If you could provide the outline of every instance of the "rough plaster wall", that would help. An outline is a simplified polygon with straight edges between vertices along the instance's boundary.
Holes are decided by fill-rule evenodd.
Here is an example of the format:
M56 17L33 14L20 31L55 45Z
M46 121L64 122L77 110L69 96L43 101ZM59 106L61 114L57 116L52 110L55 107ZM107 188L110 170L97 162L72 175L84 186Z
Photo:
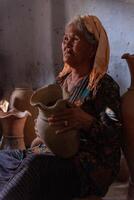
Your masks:
M111 52L111 56L109 68L109 72L112 76L119 84L121 88L121 93L125 92L130 82L130 77L127 65L124 60L121 60L121 55L125 52L133 53L134 41L133 37L134 29L133 20L134 22L134 0L0 0L0 84L4 86L5 91L16 86L32 85L33 89L53 81L54 77L62 63L61 46L61 42L65 23L74 16L80 14L90 14L97 15L101 20L107 31L110 40Z
M0 0L0 83L5 89L5 91L17 86L17 87L21 87L25 86L30 85L34 88L38 87L42 85L46 82L48 83L54 80L54 74L52 66L52 53L51 49L52 43L52 39L51 31L52 33L51 16L51 1L33 0Z

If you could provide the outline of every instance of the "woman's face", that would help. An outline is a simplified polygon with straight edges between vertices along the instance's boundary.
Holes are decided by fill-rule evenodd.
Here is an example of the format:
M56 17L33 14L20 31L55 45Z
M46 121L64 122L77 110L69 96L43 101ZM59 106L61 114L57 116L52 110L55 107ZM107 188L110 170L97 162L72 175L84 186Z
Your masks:
M90 54L92 50L92 46L87 41L84 35L79 31L77 29L74 24L69 24L71 25L68 25L65 31L65 33L63 39L62 45L63 59L64 63L66 63L73 67L79 66L85 63L89 62Z

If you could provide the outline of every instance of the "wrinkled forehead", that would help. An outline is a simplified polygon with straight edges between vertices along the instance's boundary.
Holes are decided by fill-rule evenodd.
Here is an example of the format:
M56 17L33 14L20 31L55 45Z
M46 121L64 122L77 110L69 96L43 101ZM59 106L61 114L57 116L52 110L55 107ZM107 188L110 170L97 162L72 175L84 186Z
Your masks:
M81 19L81 21L75 20L75 21L68 23L65 28L65 34L71 34L78 35L85 38L87 42L89 42L91 44L96 44L94 45L98 44L98 42L95 37L94 34L89 32L86 27L82 21Z
M65 30L65 34L69 34L72 35L70 34L75 35L81 35L82 36L83 35L84 36L83 32L79 29L75 23L70 23L66 25Z

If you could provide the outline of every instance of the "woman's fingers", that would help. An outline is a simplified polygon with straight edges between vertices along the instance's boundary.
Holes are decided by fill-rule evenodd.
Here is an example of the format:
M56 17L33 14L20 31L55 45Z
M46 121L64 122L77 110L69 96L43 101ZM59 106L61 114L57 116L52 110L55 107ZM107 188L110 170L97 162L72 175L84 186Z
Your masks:
M59 126L64 127L68 127L73 125L77 123L73 120L65 118L64 120L54 121L49 122L49 125L52 126L58 126L61 127Z
M56 134L60 134L65 133L71 130L76 129L77 129L77 126L75 125L71 125L73 126L66 127L62 129L57 130L56 133Z
M67 120L71 120L73 118L70 116L60 116L62 117L53 118L49 118L48 121L50 123L54 123Z
M71 109L67 109L67 110L56 114L52 116L47 119L49 123L50 122L55 122L63 120L67 120L73 118L74 114L74 111Z
M62 127L66 126L65 123L66 121L67 123L67 120L63 120L62 122L61 120L59 121L55 122L57 121L51 122L49 122L49 125L52 126L58 127Z
M49 122L49 125L54 127L58 129L56 132L56 134L58 134L63 133L75 128L76 129L80 128L79 127L79 125L76 120L64 119L66 120L62 120L55 122L57 121L53 122Z
M71 108L67 109L61 111L63 112L59 112L57 113L52 117L60 117L64 115L64 116L68 116L72 114L74 108Z
M48 121L49 125L54 126L68 127L67 126L71 127L77 124L77 128L83 127L83 123L84 125L86 121L88 124L90 119L91 118L89 114L85 113L81 108L75 107L77 108L72 108L67 110L67 111L53 116L49 118L48 117ZM68 111L69 110L71 111Z

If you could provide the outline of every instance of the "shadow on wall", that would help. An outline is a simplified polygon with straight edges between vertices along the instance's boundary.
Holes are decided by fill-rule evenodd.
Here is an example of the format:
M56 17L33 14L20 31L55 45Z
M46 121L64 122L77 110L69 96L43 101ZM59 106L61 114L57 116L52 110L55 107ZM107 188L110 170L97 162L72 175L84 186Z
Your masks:
M12 68L10 63L12 63L11 61L11 57L7 54L8 53L1 50L0 51L0 87L3 88L4 93L4 97L6 97L8 99L10 91L13 89L14 85L12 75Z
M5 90L11 87L21 87L27 85L31 85L34 89L39 87L47 83L54 81L54 76L56 76L62 64L62 57L61 44L65 23L65 1L53 0L48 1L42 0L33 0L21 1L15 0L12 2L9 0L1 0L0 9L0 47L1 51L0 60L0 84L2 84ZM48 32L45 30L49 29Z
M64 31L65 25L66 14L65 9L65 1L63 0L62 1L56 0L51 0L51 28L52 48L52 53L53 63L55 75L57 75L63 63L62 60L62 54L61 45ZM60 62L60 67L59 65Z
M0 7L0 22L1 20L0 27L0 50L1 48L0 55L0 82L3 86L5 90L9 90L10 86L11 87L19 86L20 84L24 84L29 81L29 76L34 76L30 74L29 66L29 68L26 68L29 63L33 63L33 46L34 36L33 32L34 20L33 21L34 12L32 12L32 9L35 5L35 1L31 0L25 1L20 1L16 0L12 1L8 0L1 0ZM29 75L26 77L27 73Z

